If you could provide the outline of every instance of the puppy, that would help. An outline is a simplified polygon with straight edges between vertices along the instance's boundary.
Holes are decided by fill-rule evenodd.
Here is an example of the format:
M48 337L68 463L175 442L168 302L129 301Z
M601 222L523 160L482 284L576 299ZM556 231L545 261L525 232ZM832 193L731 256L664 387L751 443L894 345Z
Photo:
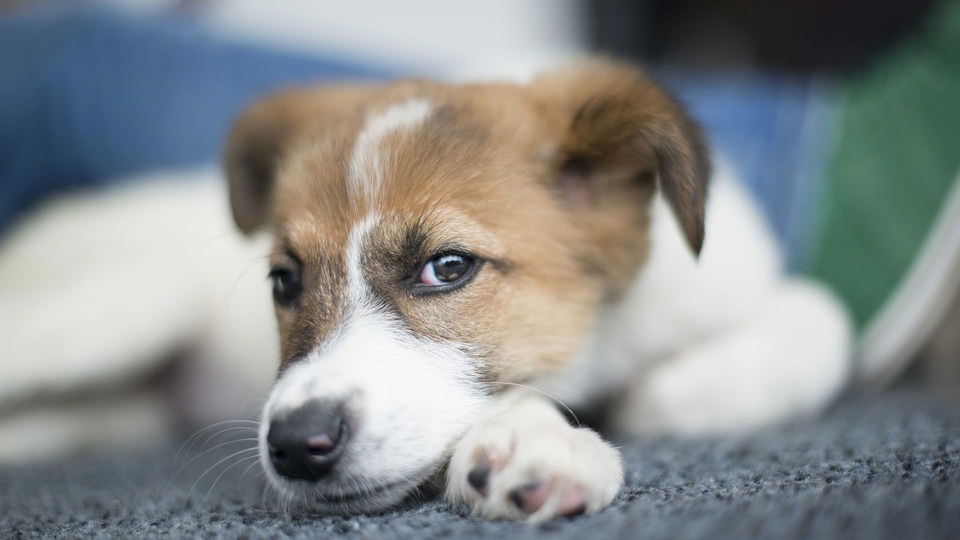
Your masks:
M630 433L671 432L694 434L751 428L817 409L837 393L848 375L849 328L844 312L830 296L812 284L782 277L776 248L755 209L721 165L713 178L703 135L681 106L639 71L623 64L595 60L534 78L526 84L445 84L412 80L377 86L307 88L283 92L253 106L235 123L225 157L233 217L244 233L267 227L274 237L270 269L281 350L279 372L263 411L259 442L261 463L272 486L283 496L329 512L373 511L393 506L434 475L445 474L445 496L487 517L540 521L563 515L597 512L611 502L624 482L619 452L592 430L568 424L557 403L580 407L616 397L613 425Z

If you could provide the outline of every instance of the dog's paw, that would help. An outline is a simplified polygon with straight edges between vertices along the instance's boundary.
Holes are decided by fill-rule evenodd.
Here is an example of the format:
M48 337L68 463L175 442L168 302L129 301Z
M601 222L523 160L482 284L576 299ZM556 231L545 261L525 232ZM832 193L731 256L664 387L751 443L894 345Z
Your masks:
M560 420L538 424L535 418L524 418L522 412L498 415L468 432L456 447L448 469L446 494L449 501L468 503L476 514L491 518L524 519L538 523L555 517L597 512L609 504L619 491L623 481L623 471L619 452L601 439L597 433L585 428L574 428Z

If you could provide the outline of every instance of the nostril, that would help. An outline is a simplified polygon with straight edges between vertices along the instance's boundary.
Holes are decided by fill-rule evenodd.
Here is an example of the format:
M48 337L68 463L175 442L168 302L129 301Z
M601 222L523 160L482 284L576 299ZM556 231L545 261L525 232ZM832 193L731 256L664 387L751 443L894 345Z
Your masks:
M268 448L269 454L271 458L278 459L284 459L284 452L273 444L268 442Z

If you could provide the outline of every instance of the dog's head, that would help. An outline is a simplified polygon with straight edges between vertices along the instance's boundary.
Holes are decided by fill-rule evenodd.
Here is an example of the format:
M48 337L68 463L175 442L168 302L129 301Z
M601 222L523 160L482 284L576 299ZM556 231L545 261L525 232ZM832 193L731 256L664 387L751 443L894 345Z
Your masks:
M699 130L674 100L634 68L596 61L534 79L529 85L494 84L452 85L409 80L380 86L324 87L283 92L254 106L237 121L228 144L226 162L233 215L244 232L268 225L275 236L270 272L282 345L279 374L262 416L261 459L270 481L279 491L325 510L350 511L383 508L398 501L442 467L453 445L507 382L521 382L561 368L577 354L593 328L598 312L631 284L647 254L649 202L658 188L671 205L693 251L699 251L703 238L705 192L709 166Z

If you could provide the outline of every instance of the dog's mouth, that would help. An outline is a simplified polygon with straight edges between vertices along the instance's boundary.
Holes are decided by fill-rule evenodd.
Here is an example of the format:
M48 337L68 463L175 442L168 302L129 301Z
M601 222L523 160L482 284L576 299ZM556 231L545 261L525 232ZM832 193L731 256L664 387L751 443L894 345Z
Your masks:
M370 480L358 479L344 481L342 487L338 484L328 485L322 481L318 483L301 481L280 480L268 479L280 493L285 495L295 502L303 506L304 510L323 513L342 513L375 512L387 509L403 501L431 478L435 467L429 467L416 474L412 474L397 480L375 482Z
M316 493L316 503L334 505L352 505L360 503L365 505L371 501L381 498L399 495L404 495L416 487L417 482L410 480L399 480L361 489L336 491L332 492L320 491Z

